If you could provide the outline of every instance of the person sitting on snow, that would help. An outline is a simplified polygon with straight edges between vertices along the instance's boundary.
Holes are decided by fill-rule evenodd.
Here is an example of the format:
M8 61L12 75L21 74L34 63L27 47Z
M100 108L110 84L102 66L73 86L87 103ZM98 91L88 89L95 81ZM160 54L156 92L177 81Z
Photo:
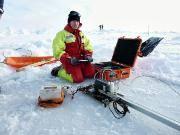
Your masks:
M75 83L79 83L84 81L84 78L92 78L94 75L95 71L93 65L90 63L94 60L92 58L93 50L92 43L91 45L90 41L79 29L82 25L80 22L80 15L79 13L75 11L71 11L69 14L68 19L68 23L63 30L57 33L55 39L54 37L52 48L53 46L53 56L58 59L59 59L62 64L62 66L57 67L53 68L52 72L50 73L54 76L57 76L61 78L63 78L71 82ZM86 60L86 62L81 62L78 60Z
M3 8L4 0L0 0L0 20L1 18L1 17L4 12Z

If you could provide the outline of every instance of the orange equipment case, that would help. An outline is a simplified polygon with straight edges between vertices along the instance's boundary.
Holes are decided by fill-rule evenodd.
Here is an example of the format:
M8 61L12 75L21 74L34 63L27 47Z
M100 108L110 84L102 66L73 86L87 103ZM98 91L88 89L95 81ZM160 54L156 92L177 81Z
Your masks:
M131 38L125 38L123 37L118 39L111 61L107 62L103 62L97 63L94 64L96 73L95 76L95 78L99 78L108 81L114 81L116 80L128 78L130 74L130 69L134 66L142 41L139 37L133 39Z

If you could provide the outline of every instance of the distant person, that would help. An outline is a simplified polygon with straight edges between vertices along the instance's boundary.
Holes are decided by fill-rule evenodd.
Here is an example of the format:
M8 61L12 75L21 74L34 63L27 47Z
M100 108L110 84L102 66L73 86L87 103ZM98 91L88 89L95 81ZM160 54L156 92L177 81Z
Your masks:
M3 8L4 0L0 0L0 20L1 18L1 17L4 12Z
M101 25L99 25L99 29L101 30Z
M101 25L99 25L100 30L103 30L103 24Z
M103 27L104 27L102 23L101 28L103 31Z
M83 82L85 78L93 78L94 76L95 70L92 64L90 63L93 61L92 56L93 52L93 48L91 43L89 39L79 30L82 24L80 22L80 15L79 13L75 11L71 11L69 14L68 18L68 22L64 29L56 34L56 37L54 38L52 48L53 46L53 56L57 59L59 59L62 64L62 66L57 67L53 68L52 72L50 73L54 76L58 76L59 77L67 80L74 83L78 83ZM85 62L80 62L80 60L85 60Z

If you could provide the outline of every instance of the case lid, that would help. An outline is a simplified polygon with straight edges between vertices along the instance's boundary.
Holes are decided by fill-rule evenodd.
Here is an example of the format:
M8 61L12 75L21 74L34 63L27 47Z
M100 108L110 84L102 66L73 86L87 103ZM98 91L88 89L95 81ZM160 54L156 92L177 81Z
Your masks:
M121 65L130 66L128 67L133 67L135 63L135 61L137 57L138 52L142 42L143 41L139 38L129 39L131 38L119 38L118 40L115 48L114 51L112 58L112 60L110 61L117 63Z

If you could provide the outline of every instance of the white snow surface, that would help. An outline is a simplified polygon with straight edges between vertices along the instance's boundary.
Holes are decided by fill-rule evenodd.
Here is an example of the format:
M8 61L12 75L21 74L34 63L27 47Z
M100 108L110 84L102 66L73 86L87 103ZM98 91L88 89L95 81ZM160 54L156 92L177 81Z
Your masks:
M81 93L77 93L72 101L68 95L61 106L53 109L45 109L37 106L39 92L43 86L54 84L58 85L59 87L69 85L75 90L78 86L84 86L93 83L93 79L84 82L79 84L72 84L58 78L52 77L50 74L52 68L60 64L58 62L54 64L45 65L41 67L32 67L20 72L16 72L15 69L0 62L0 135L85 135L140 135L180 135L180 132L150 118L130 108L130 113L121 119L115 119L107 107L106 108L100 103L88 96ZM144 41L152 36L165 37L149 56L142 58L137 58L135 66L132 69L130 77L116 82L116 90L127 98L132 100L137 103L147 107L170 118L180 122L180 51L180 33L176 32L150 32L149 34L145 32L139 32L125 31L120 29L105 29L101 31L97 30L88 30L84 32L90 39L94 47L94 62L110 61L118 38L122 36L133 38L140 36ZM20 12L21 10L25 12L33 11L32 7L26 8L29 1L21 3L24 8L6 16L15 20L5 25L5 18L0 21L4 24L0 26L0 61L3 61L4 57L15 56L30 55L30 52L34 56L52 55L52 41L56 33L59 30L63 28L49 26L47 21L43 23L48 25L47 26L38 28L36 25L31 23L31 28L25 27L29 24L25 24L17 28L15 23L19 20L12 15ZM16 8L18 5L14 3L7 0L7 7L11 7L13 10L13 4ZM45 20L43 12L39 19ZM48 9L50 9L57 4L51 4ZM39 8L35 6L35 11ZM54 12L57 10L53 10L50 12Z

